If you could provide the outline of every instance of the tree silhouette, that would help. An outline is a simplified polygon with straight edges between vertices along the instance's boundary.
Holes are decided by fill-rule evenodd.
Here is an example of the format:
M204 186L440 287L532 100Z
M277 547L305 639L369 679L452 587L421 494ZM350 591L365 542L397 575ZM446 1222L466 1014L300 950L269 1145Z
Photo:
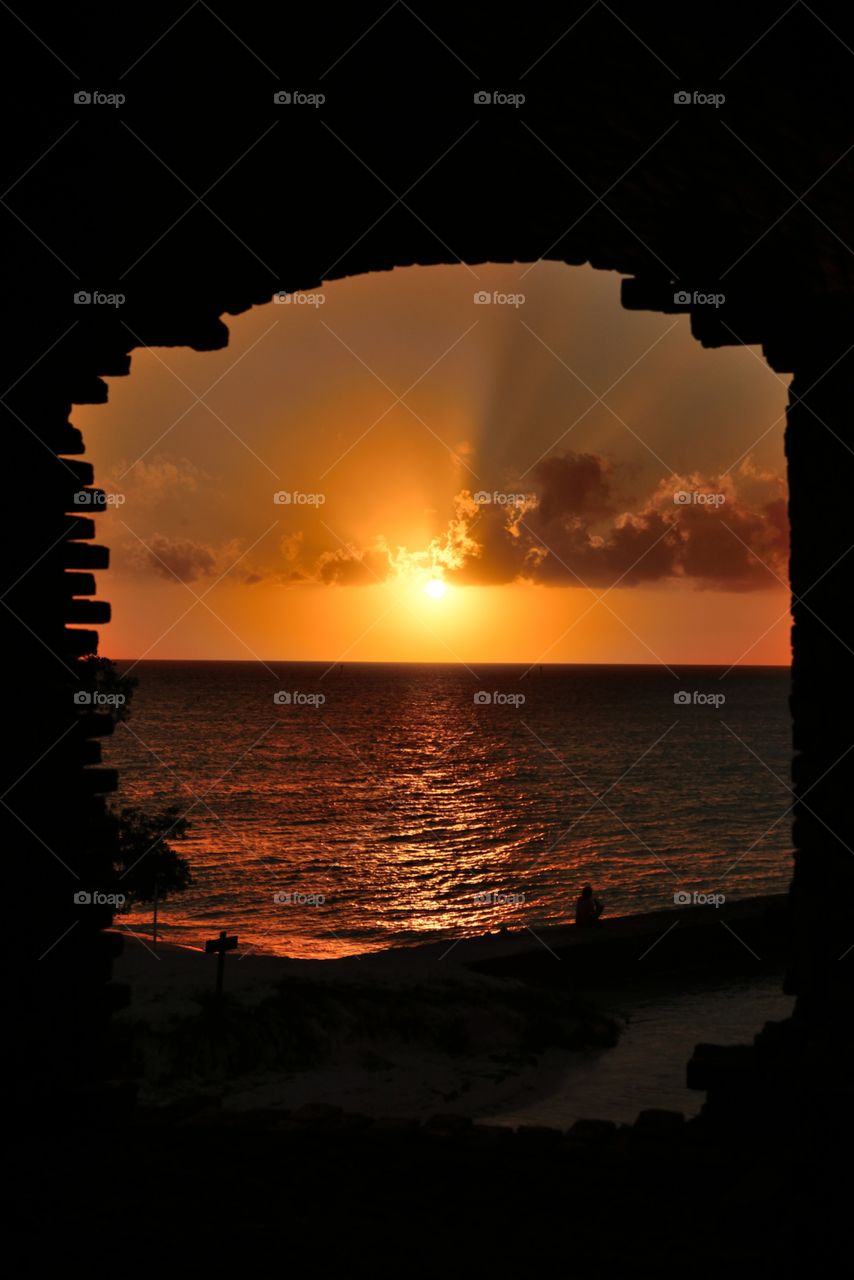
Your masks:
M116 870L121 891L128 900L128 904L152 902L156 898L161 901L174 893L183 891L193 883L190 866L187 860L175 851L166 839L184 839L189 825L176 805L155 813L147 813L138 807L126 807L110 813L116 841Z
M135 806L108 809L107 818L114 849L113 859L120 892L127 898L126 905L164 900L172 894L183 891L193 883L188 861L176 852L167 839L176 840L185 838L189 824L175 805L152 813ZM137 678L120 674L110 658L91 656L78 663L83 687L97 699L96 709L110 715L115 724L128 719L133 695L138 683Z

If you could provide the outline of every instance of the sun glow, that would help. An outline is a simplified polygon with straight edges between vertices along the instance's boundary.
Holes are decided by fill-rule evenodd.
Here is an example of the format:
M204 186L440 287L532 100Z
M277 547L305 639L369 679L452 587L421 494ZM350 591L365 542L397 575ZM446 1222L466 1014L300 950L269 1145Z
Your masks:
M125 494L138 519L122 524L120 506L108 503L99 520L99 540L111 546L110 596L114 615L102 642L118 658L313 661L647 663L657 661L728 665L741 653L757 664L790 662L789 599L779 581L766 590L693 590L687 578L661 578L669 539L650 546L637 571L619 578L643 530L621 521L626 512L656 525L669 512L660 465L630 432L610 430L611 415L589 410L589 395L554 354L566 351L588 386L611 385L648 348L637 375L622 381L614 406L687 481L693 473L714 478L757 422L779 419L785 388L777 378L752 379L758 360L748 348L701 349L684 317L664 343L659 340L673 318L619 308L616 273L543 261L526 278L526 317L542 341L520 347L518 319L510 307L477 307L479 326L433 367L471 306L471 276L463 266L410 267L328 282L324 290L342 342L331 343L315 307L258 306L228 319L229 346L202 353L183 347L135 351L132 378L110 377L110 402L75 409L100 485ZM769 431L744 475L745 523L733 527L771 536L746 510L779 510L774 478L786 474L781 431ZM222 421L253 422L253 450L242 449L232 433L209 430L209 409L186 403L186 388L204 384ZM754 564L755 555L723 529L735 559L712 563L719 542L696 547L700 572ZM518 288L519 266L489 263L477 269L483 288L510 294ZM387 386L416 384L408 403L436 432L419 429L401 404L389 411ZM599 546L587 542L600 529L613 536L615 563L591 578ZM707 531L700 505L680 517L678 535ZM271 505L271 470L288 477L289 501ZM529 494L550 488L557 504L552 512L528 509ZM582 582L619 584L598 609ZM186 608L184 583L204 597L216 612ZM320 475L334 530L322 520L322 505L297 500L315 496ZM184 413L181 425L163 439L152 423L174 423ZM554 431L563 419L579 422L566 440ZM271 528L259 541L259 511L268 511ZM382 376L367 380L355 352ZM685 417L696 424L686 445ZM361 422L377 423L363 438Z

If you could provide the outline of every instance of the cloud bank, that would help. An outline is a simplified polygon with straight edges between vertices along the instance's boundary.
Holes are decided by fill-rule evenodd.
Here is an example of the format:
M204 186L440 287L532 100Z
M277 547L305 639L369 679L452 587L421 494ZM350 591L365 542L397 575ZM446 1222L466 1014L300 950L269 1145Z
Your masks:
M523 581L551 586L634 586L677 581L699 588L733 591L765 589L787 581L788 527L784 482L779 475L757 471L748 459L737 471L716 476L670 475L651 492L632 501L625 497L625 480L601 454L569 452L542 460L532 472L527 492L524 484L493 492L463 490L457 494L447 531L421 552L389 547L381 537L371 547L346 546L324 553L306 576L316 581L344 586L383 582L417 568L434 568L452 582L468 585L497 585Z

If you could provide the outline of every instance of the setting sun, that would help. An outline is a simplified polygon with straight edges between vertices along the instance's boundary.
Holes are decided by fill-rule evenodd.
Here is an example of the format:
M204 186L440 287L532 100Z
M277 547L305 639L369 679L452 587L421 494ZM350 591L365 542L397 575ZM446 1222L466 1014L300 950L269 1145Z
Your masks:
M306 307L264 305L229 320L230 345L220 351L138 350L132 378L113 378L109 405L80 406L75 419L89 441L87 455L116 499L100 516L100 538L112 548L110 650L130 658L234 660L574 663L787 662L789 653L785 470L782 442L783 383L763 376L754 354L743 349L704 353L691 336L689 321L621 310L614 274L543 262L526 276L525 329L512 307L474 307L469 270L460 266L411 267L324 284L326 324ZM479 266L480 280L499 292L514 292L520 271L509 263ZM613 416L587 389L614 384ZM584 384L569 376L557 348L571 354ZM388 400L397 384L414 387L405 404ZM695 492L724 500L727 517L711 502L692 501ZM152 420L170 429L154 447ZM354 351L382 376L369 380ZM240 440L221 424L242 423ZM206 405L193 397L212 386ZM407 339L387 346L392 331Z

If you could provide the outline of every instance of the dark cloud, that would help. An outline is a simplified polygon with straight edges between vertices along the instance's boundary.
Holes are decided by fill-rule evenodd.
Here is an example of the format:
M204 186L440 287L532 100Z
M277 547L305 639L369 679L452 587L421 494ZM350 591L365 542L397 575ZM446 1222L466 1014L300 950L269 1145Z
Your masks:
M317 577L322 583L346 586L368 585L383 581L391 575L392 561L387 549L383 547L361 550L349 546L336 551L325 553L318 559L316 571Z
M341 585L371 585L413 569L438 568L450 581L470 585L499 585L523 580L548 586L630 587L679 580L695 588L744 591L776 587L787 578L788 530L784 483L780 475L759 472L747 459L736 472L708 478L699 474L673 475L661 481L651 493L630 498L628 479L600 454L568 452L542 460L533 471L533 485L507 485L508 494L473 495L467 489L457 495L447 531L424 550L391 552L381 539L371 548L347 547L323 553L307 575L316 582Z
M594 454L569 452L561 456L557 455L541 460L534 469L533 476L543 489L538 503L541 520L548 523L561 517L600 517L613 512L609 465L603 457Z
M524 533L542 553L531 578L546 585L570 585L609 586L619 581L622 586L640 585L678 575L680 542L677 530L668 518L656 510L637 513L624 513L617 517L604 532L596 532L582 521L544 521L536 510L524 524Z
M525 519L526 532L548 548L533 577L540 582L559 583L580 579L593 587L619 582L627 586L671 579L688 580L693 587L737 591L776 587L787 578L788 525L783 478L773 473L760 473L747 459L736 474L671 476L660 483L652 494L617 513L613 506L608 463L601 459L601 484L596 485L592 456L567 455L541 472L544 488L537 506ZM575 510L561 499L568 494L575 503Z
M774 586L787 581L788 525L785 500L777 499L766 502L757 510L747 509L735 497L712 512L700 506L684 507L679 516L679 530L682 550L679 560L681 572L701 585L725 589L746 590Z
M147 555L147 563L154 572L167 579L173 581L177 578L183 582L191 582L212 572L216 564L216 556L210 548L185 539L176 539L157 535L150 540Z

